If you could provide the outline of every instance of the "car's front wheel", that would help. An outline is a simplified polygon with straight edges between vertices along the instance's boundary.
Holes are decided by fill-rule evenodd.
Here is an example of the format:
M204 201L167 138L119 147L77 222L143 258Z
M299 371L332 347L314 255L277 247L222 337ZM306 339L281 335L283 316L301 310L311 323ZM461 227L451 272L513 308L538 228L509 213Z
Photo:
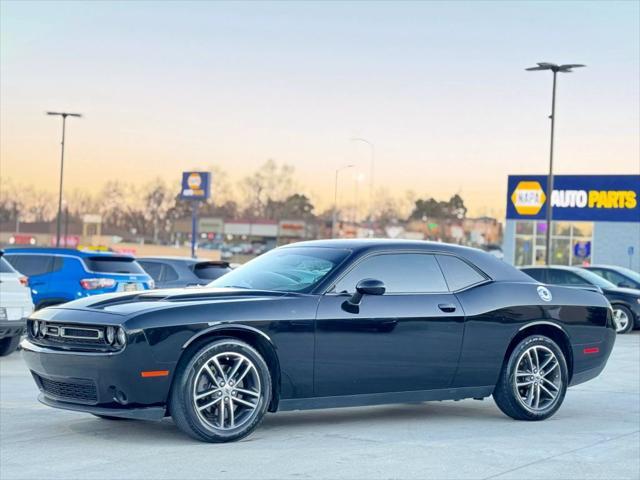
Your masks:
M260 423L267 409L271 399L271 376L267 365L262 357L253 347L239 340L226 338L211 342L198 350L177 370L170 400L170 412L177 426L187 434L199 440L209 442L225 442L238 440L250 434Z
M624 334L630 332L633 328L634 325L633 314L626 306L622 305L613 305L613 319L617 334Z
M543 420L553 415L562 404L568 384L568 370L565 357L559 346L550 338L540 335L532 335L519 342L513 350L503 366L498 383L493 394L494 400L502 412L515 419L522 420Z

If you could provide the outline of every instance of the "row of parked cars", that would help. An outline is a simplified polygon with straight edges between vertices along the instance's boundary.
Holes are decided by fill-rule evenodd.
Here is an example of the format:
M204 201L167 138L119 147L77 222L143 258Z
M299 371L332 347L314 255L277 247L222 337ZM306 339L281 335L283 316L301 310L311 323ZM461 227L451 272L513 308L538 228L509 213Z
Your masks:
M135 258L110 252L94 252L71 249L26 247L8 249L0 253L0 357L16 350L23 328L23 321L33 310L63 303L80 298L96 294L204 285L230 271L231 267L228 262L178 257L147 257Z
M23 321L33 310L63 303L95 294L205 285L230 271L232 267L225 261L215 261L178 257L134 257L108 252L96 252L67 249L30 247L26 248L12 248L0 253L0 356L9 354L17 347L23 327ZM549 267L524 267L523 271L542 283L594 289L603 293L612 305L617 333L627 333L635 327L640 329L640 274L622 267L597 265L586 267L553 266Z

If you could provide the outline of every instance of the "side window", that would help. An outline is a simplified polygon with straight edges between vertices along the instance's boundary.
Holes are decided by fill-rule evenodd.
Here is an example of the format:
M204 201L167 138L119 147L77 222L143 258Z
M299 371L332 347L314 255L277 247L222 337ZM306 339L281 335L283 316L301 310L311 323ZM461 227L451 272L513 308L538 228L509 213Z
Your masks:
M336 284L335 291L351 293L355 291L356 284L363 279L371 278L384 282L387 293L426 293L449 292L442 273L433 255L425 254L408 254L380 254L366 259L361 262Z
M57 256L53 256L52 258L52 262L51 273L61 271L64 265L64 261L63 257Z
M548 272L550 284L565 285L583 285L588 284L585 280L571 272L555 269L550 269Z
M168 264L164 264L163 281L173 281L178 279L178 275L176 271L172 266Z
M546 272L542 269L522 269L522 271L531 277L535 280L540 281L538 282L546 283L545 277L544 273Z
M438 262L444 274L444 275L450 291L456 291L482 282L487 279L464 261L456 257L448 255L437 255Z
M152 278L156 282L160 280L160 276L162 268L162 264L154 262L138 261L140 265Z
M615 285L622 283L629 283L627 279L623 276L615 272L608 270L598 271L593 273L603 276L607 280L611 282Z
M7 255L6 258L17 271L27 276L32 276L45 274L50 272L52 267L53 257L48 255L40 255L19 254L15 255Z

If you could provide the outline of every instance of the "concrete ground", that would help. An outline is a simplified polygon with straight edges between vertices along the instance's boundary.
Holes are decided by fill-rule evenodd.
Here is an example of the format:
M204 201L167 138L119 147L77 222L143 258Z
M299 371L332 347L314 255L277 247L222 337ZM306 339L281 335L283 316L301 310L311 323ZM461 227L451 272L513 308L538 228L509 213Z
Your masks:
M607 368L599 378L569 390L563 406L555 416L544 422L518 422L505 417L490 400L432 403L270 414L252 436L238 443L214 445L195 442L182 434L169 419L161 422L104 421L85 414L57 410L42 406L36 400L37 390L18 353L0 360L0 480L45 478L68 479L148 478L157 479L182 478L258 479L275 478L319 478L370 479L386 478L553 479L640 479L640 333L619 336Z

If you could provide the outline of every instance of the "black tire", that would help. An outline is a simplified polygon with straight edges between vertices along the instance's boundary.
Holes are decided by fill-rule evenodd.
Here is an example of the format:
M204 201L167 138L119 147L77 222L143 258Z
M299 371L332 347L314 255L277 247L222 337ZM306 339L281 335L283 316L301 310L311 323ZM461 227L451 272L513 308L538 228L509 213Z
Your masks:
M7 337L1 340L0 341L0 357L7 356L12 353L16 350L20 342L20 335L11 337Z
M568 384L568 371L566 359L560 347L551 339L542 335L532 335L519 342L505 361L497 384L493 394L494 400L501 411L512 418L519 420L536 421L543 420L552 416L556 412L563 402ZM527 357L532 352L541 352L539 356L545 355L545 359L538 362L538 367L551 357L548 352L552 352L557 361L558 367L545 367L547 375L540 375L535 367L535 359L531 364ZM527 405L529 397L523 398L525 392L533 391L531 403L535 402L536 394L536 387L538 401L544 397L543 401L549 403L543 408L536 408L532 405ZM516 377L522 382L534 384L521 387L516 386ZM533 365L531 377L528 373L521 373ZM556 393L553 399L546 391ZM547 382L539 377L545 377L551 379ZM550 384L556 385L556 391ZM553 359L549 365L554 365ZM533 372L537 372L535 378Z
M626 327L625 325L623 329L619 329L616 320L614 320L614 325L616 328L616 334L625 334L633 330L635 322L634 316L630 309L623 305L617 304L612 305L614 313L614 319L618 310L624 315L626 316L627 322Z
M271 399L272 382L270 372L266 363L260 354L250 345L237 339L225 338L212 341L197 350L179 366L174 379L170 396L169 409L175 423L183 432L200 441L216 443L240 440L250 434L261 422L266 412ZM233 377L237 380L246 369L250 372L244 376L240 387L234 386L239 390L260 392L253 394L258 398L246 396L234 391L232 378L225 384L222 377L233 374L233 365L243 357L242 366ZM216 392L210 396L196 400L196 392L204 383L209 382L200 392ZM225 427L237 413L232 414L233 411L240 412L241 425ZM199 407L217 400L217 404L208 410L196 410L196 403L202 401ZM219 360L223 373L216 367L214 357ZM208 366L218 380L205 372ZM253 408L247 407L239 401L244 401L252 404ZM225 364L225 357L229 364Z

